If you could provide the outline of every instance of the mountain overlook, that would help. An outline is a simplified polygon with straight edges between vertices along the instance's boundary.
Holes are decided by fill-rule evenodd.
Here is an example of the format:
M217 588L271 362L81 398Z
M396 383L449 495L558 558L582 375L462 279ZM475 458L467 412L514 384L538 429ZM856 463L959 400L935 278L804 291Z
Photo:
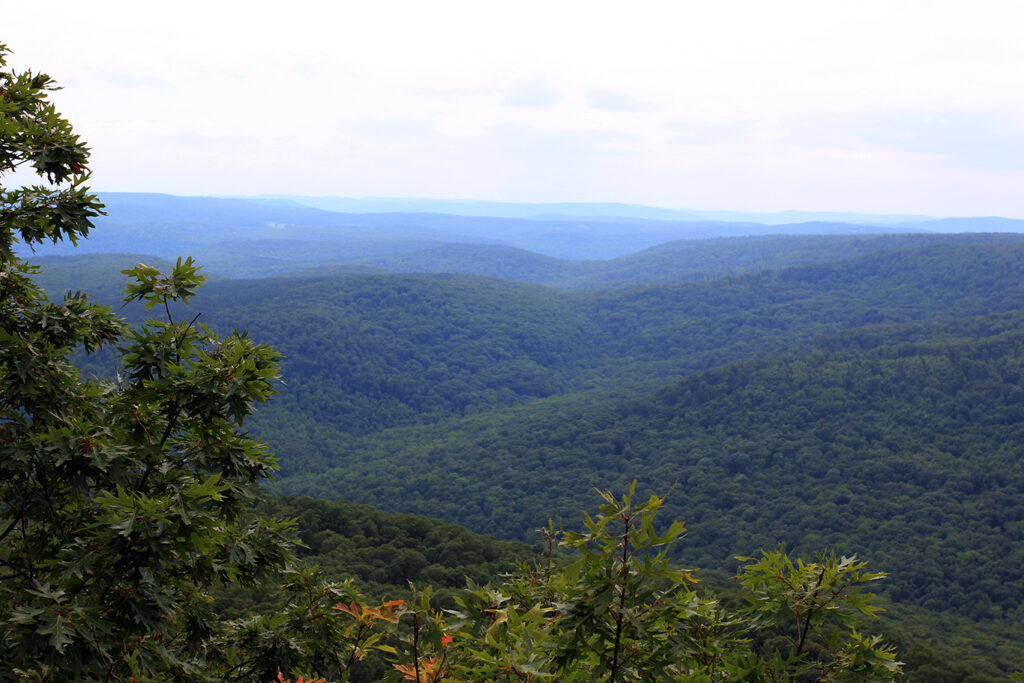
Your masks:
M754 547L782 546L803 554L825 545L895 569L885 595L897 605L1015 629L1024 592L1015 548L1024 518L1024 482L1021 478L1021 312L1024 308L1024 241L1016 234L783 235L667 242L629 255L602 261L565 261L505 246L438 243L375 254L356 241L349 245L359 259L257 279L212 278L192 307L214 328L240 327L283 353L281 393L251 423L280 459L279 491L372 504L388 511L436 516L503 539L531 541L549 516L565 520L587 505L594 488L624 488L635 479L644 493L673 489L665 511L687 521L690 533L676 561L721 572L734 571L734 556ZM87 284L111 303L118 297L116 271L151 256L39 256L43 284L54 292ZM82 361L96 372L109 372L102 355ZM288 243L267 240L263 249L280 257ZM249 256L243 246L228 258L241 265ZM140 307L123 309L132 321L146 316Z

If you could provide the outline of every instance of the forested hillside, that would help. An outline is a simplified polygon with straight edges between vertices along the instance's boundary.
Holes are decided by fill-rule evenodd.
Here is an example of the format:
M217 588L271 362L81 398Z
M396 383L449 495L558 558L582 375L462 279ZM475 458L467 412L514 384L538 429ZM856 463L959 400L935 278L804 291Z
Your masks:
M590 389L619 392L735 360L750 354L784 349L841 330L869 324L937 319L1024 307L1024 246L936 246L915 250L885 252L842 264L813 266L692 284L620 290L604 293L561 293L545 288L463 276L369 276L290 281L217 282L207 286L202 303L203 319L213 324L235 324L272 343L284 356L285 390L258 419L269 428L272 420L296 436L308 425L347 434L361 434L396 425L430 422L446 417L472 414L540 397Z
M829 546L893 571L885 594L898 603L991 624L1012 641L1019 638L1024 598L1024 469L1022 463L1024 384L1024 246L1013 238L918 246L909 236L905 246L850 259L672 285L575 292L467 275L324 275L210 283L192 306L206 323L242 327L283 352L281 394L252 423L282 461L277 489L443 518L501 538L528 540L548 516L568 520L591 503L594 487L621 488L636 478L644 492L664 493L675 484L666 512L688 522L689 536L676 559L689 565L734 572L734 555L781 544L798 553ZM1003 670L1021 664L1000 645ZM808 259L825 244L810 241ZM415 566L433 562L407 553Z
M1009 641L999 646L1001 668L1022 666L1010 643L1021 640L1024 554L1024 432L1024 358L1020 314L922 330L916 327L871 328L848 340L774 358L743 361L698 374L641 400L535 405L520 410L451 422L428 429L395 429L338 446L337 467L282 480L281 486L315 495L340 494L386 508L419 511L510 538L531 538L538 511L569 523L597 486L623 486L636 477L647 492L674 489L666 505L673 516L687 521L690 532L677 558L684 565L736 570L734 556L749 548L782 545L797 553L828 546L892 569L885 593L894 601L990 623ZM915 632L937 646L953 626L930 617ZM961 622L958 636L968 643L981 633Z
M960 234L848 235L778 235L671 241L631 254L603 260L563 260L508 246L480 244L440 243L398 243L385 246L362 244L339 246L264 242L265 254L251 254L252 245L224 245L223 252L212 253L208 262L213 272L234 276L273 271L261 265L263 258L279 259L290 254L294 264L335 260L343 265L328 265L285 272L287 276L308 278L353 273L360 267L365 272L434 273L463 273L538 284L569 290L605 290L633 286L712 280L726 276L807 264L846 260L886 250L942 244L1014 244L1024 239L1019 234ZM233 249L240 247L248 256L242 260Z
M410 584L432 587L442 600L448 601L456 590L465 588L467 580L483 585L495 577L538 560L541 548L470 532L463 527L422 515L386 513L374 507L338 500L300 496L272 496L259 504L259 511L273 518L296 520L297 557L319 567L324 575L338 579L351 579L358 590L370 596L394 596L407 594ZM248 590L238 587L220 590L218 609L230 616L244 616L253 610L267 608L282 596L276 587L264 585L258 590Z

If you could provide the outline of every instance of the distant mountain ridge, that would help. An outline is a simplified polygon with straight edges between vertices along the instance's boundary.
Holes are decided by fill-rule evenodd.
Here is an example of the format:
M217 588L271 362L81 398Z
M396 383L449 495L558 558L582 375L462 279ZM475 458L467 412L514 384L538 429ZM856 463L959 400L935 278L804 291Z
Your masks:
M1024 235L996 233L917 234L905 233L894 235L771 235L741 238L737 237L671 241L631 254L612 259L578 261L559 259L512 247L498 245L424 244L421 248L377 254L353 260L341 265L325 266L285 273L289 277L314 277L351 272L363 267L364 272L425 273L463 273L538 284L569 290L606 290L621 287L688 282L814 263L839 261L881 251L941 244L1016 244L1024 242Z
M252 198L270 201L287 201L306 206L348 213L382 213L393 212L438 213L455 215L537 219L566 218L624 218L677 221L704 221L758 223L765 225L777 225L805 222L838 222L869 225L893 225L934 220L929 216L894 214L863 214L848 212L781 211L773 212L710 211L702 210L661 208L642 205L608 202L555 202L545 203L397 198L310 197L291 195L260 195Z
M211 272L231 277L261 277L329 266L340 266L418 272L464 272L532 281L560 287L620 286L633 283L627 278L607 278L595 272L595 267L548 263L531 265L535 272L527 278L516 272L529 259L551 258L579 262L631 258L641 251L672 242L775 235L821 235L844 236L937 232L1024 232L1024 221L994 217L975 219L954 218L890 225L815 220L782 224L705 220L692 211L675 220L666 220L674 211L641 206L640 217L597 216L532 218L424 213L342 213L300 204L296 199L242 199L133 193L103 193L108 215L96 219L96 228L74 253L148 253L168 259L191 254ZM628 212L630 205L606 204L495 205L481 202L469 204L487 210L526 213L537 210ZM72 254L71 245L40 245L34 250L37 256ZM409 208L448 207L448 203L407 204ZM470 210L455 202L452 210ZM660 267L673 270L667 260Z

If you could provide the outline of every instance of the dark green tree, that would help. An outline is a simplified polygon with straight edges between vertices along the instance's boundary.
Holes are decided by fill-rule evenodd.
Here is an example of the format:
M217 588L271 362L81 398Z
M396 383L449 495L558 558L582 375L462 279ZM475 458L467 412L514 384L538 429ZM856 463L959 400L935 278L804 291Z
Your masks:
M238 333L219 339L195 317L175 318L203 280L191 259L179 262L167 276L143 264L125 273L134 279L125 297L158 308L163 318L131 330L107 307L96 305L78 291L52 302L31 280L36 270L16 254L17 246L86 238L103 206L88 190L88 150L47 99L55 84L47 75L7 69L6 46L0 45L0 182L20 167L31 167L39 177L38 186L0 189L0 620L0 680L117 680L198 676L203 669L201 645L211 632L209 589L222 581L252 581L287 558L286 525L247 517L245 511L276 462L262 445L240 429L245 417L275 392L276 353ZM124 368L114 380L83 377L72 362L73 353L116 347Z

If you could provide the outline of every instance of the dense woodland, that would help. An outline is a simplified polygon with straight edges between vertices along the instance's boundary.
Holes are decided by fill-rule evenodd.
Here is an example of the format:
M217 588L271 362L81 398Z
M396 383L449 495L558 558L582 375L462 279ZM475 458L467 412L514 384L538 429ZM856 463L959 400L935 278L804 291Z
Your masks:
M688 522L688 539L676 548L675 560L725 578L738 568L733 556L779 546L804 554L826 546L892 570L883 592L915 632L912 648L939 647L947 629L965 641L961 661L986 662L974 668L994 674L1018 667L1024 603L1024 466L1022 460L1024 245L1011 236L959 235L936 244L908 244L835 261L676 284L576 292L468 275L323 274L254 280L211 279L192 308L215 327L236 326L281 350L283 381L278 398L255 415L253 426L281 460L274 489L444 519L496 537L533 543L549 516L568 525L593 503L594 487L621 489L635 479L643 492L666 493L666 513ZM444 566L421 546L401 549L364 535L371 551L353 551L350 525L342 533L323 520L323 503L306 502L303 536L323 565L356 576L373 592L415 577L452 589L465 568ZM43 272L53 290L63 286L57 260ZM117 284L99 279L95 290L113 296ZM89 258L77 262L75 277L88 273ZM102 355L83 361L103 373ZM347 560L328 559L335 548L346 548ZM473 577L497 567L487 559ZM725 261L738 245L724 240Z

